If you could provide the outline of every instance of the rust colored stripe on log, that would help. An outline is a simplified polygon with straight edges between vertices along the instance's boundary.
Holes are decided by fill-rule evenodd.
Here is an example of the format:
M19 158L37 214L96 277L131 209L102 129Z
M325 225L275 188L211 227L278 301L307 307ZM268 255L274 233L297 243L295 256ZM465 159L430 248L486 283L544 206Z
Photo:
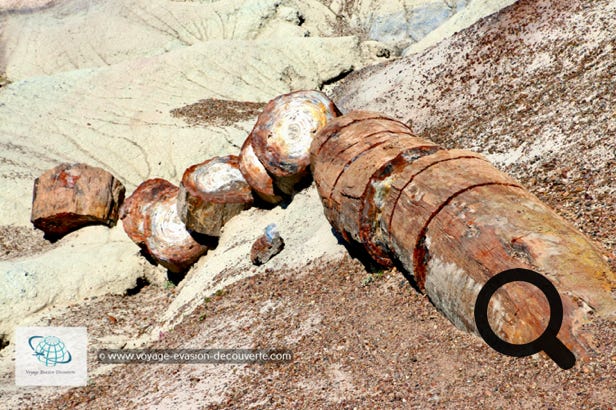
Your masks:
M323 169L328 171L329 178L323 178L324 186L329 189L330 197L342 175L350 165L367 151L371 150L383 144L389 143L393 138L397 138L400 135L405 135L410 137L414 137L411 133L389 132L381 131L367 135L364 139L355 142L347 146L343 146L341 150L334 153L330 156L330 161L323 165ZM336 178L332 179L333 175Z
M362 136L361 140L368 140L379 134L384 132L414 135L407 127L396 121L387 121L383 119L374 119L370 118L362 121L356 121L337 131L332 133L327 126L318 133L320 141L326 134L328 138L322 144L318 146L319 153L316 158L326 158L330 156L334 156L339 152L343 152L348 146L359 142L354 136L360 133ZM338 121L331 121L330 124L336 125Z
M344 166L365 150L383 143L391 137L383 133L373 134L370 138L363 139L343 147L337 152L331 154L324 157L327 161L314 167L313 176L318 183L319 191L324 198L330 199L336 182L344 171Z
M348 215L353 215L354 211L360 207L352 202L347 205L349 212L343 212L341 206L341 200L340 195L337 195L336 188L339 182L350 166L357 161L364 155L381 146L386 146L394 141L398 141L395 134L391 133L379 133L379 138L374 134L372 139L361 140L363 144L356 144L344 151L342 155L334 157L335 161L330 162L325 168L330 171L331 175L337 175L335 181L331 184L331 188L327 187L328 182L325 178L321 179L322 183L327 188L321 191L329 191L329 195L324 203L326 208L331 208L335 210L335 214L326 213L331 223L335 226L345 239L352 238L359 241L359 236L350 233L355 231L356 223L345 220ZM374 171L373 164L367 164L368 168ZM344 158L347 162L341 162ZM393 149L399 151L398 147ZM363 181L358 184L364 183L367 181ZM338 214L338 217L333 216Z
M443 148L433 145L425 145L404 150L395 157L381 166L371 177L362 195L363 199L360 208L360 224L359 231L360 241L374 260L385 267L393 267L393 263L385 232L381 222L383 205L391 186L391 180L405 168L418 159L425 156L431 155Z
M387 204L391 206L384 208L383 217L387 227L387 231L389 231L392 223L392 219L403 191L413 182L414 178L431 167L443 162L464 158L470 159L475 158L485 160L481 155L470 151L460 150L441 150L431 155L419 158L410 164L399 173L395 175L391 185L391 192L394 197L392 201L388 196Z
M485 184L492 184L519 185L515 180L497 170L482 158L456 158L445 161L434 162L429 167L414 176L401 192L391 217L391 223L388 230L391 236L392 244L399 249L406 249L412 252L404 252L400 254L400 260L406 268L414 273L418 286L422 289L425 278L423 269L415 273L414 268L424 266L416 260L414 250L418 249L418 242L422 239L421 232L425 230L428 223L449 200L459 193L474 186Z
M332 186L330 197L333 195L337 188L340 181L350 168L359 160L363 157L367 155L373 150L383 146L387 146L391 148L392 140L395 134L391 133L378 133L382 138L377 141L372 143L366 148L354 146L362 151L354 152L351 158L347 159L344 163ZM411 135L409 134L402 134L405 135ZM397 144L393 147L396 148Z
M354 240L360 241L359 228L361 221L361 205L363 201L362 195L365 191L371 177L381 164L390 160L404 150L423 145L425 140L403 134L387 140L380 144L374 146L356 156L353 160L346 164L332 191L331 203L339 209L339 223L341 228L347 231Z
M394 134L401 134L415 136L407 130L399 129L390 130L381 122L374 123L371 121L364 121L368 129L350 127L336 137L322 152L321 157L324 163L319 160L314 161L312 168L314 179L319 182L320 189L324 196L329 197L333 188L335 180L339 178L339 173L335 174L338 169L341 173L344 166L348 161L352 161L354 157L375 143L389 139ZM354 134L360 132L363 134L361 139L355 138Z

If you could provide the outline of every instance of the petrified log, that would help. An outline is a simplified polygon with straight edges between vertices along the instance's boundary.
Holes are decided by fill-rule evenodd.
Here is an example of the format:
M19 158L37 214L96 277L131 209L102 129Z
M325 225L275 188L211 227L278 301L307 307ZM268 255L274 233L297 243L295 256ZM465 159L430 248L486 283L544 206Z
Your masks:
M332 101L323 93L316 91L298 91L279 96L270 101L259 116L251 134L251 144L257 157L272 178L276 187L282 192L289 195L293 193L297 184L308 174L310 162L310 146L315 133L339 113Z
M123 203L120 209L120 218L122 221L124 230L131 239L140 246L144 247L146 239L145 232L145 217L149 207L156 201L162 191L174 186L169 181L159 178L156 178L143 181Z
M242 174L257 196L266 202L274 205L280 203L283 198L277 191L272 178L267 171L254 152L252 144L252 134L249 134L241 148L239 158L239 166Z
M47 171L35 180L33 192L33 201L31 217L31 221L36 228L43 230L48 237L55 239L83 226L94 224L103 224L109 226L114 226L118 218L118 209L125 196L125 189L121 182L108 172L100 168L82 164L72 164L64 163Z
M385 265L399 264L413 276L419 288L426 292L436 306L459 328L477 332L473 312L478 292L489 278L504 270L522 268L538 271L548 277L561 293L564 309L564 320L558 337L569 349L582 356L588 354L588 345L577 329L590 310L603 315L616 314L616 302L609 292L616 287L616 280L598 249L585 237L526 190L516 181L495 168L478 153L460 150L446 150L428 141L415 137L404 124L375 113L355 112L333 120L317 134L311 147L312 171L328 220L347 240L360 242L376 261ZM526 343L535 339L544 331L550 311L542 291L527 283L514 282L499 289L492 299L488 315L491 326L500 337L511 343Z
M144 181L125 202L121 209L121 217L124 229L130 238L157 262L173 272L181 272L186 270L206 252L208 247L196 240L192 233L187 230L177 213L177 205L178 187L163 179L156 178Z
M191 166L184 172L178 196L178 212L181 219L189 230L213 237L218 237L222 227L227 221L252 205L253 199L251 188L239 170L239 157L232 155L221 157L215 157L202 163Z

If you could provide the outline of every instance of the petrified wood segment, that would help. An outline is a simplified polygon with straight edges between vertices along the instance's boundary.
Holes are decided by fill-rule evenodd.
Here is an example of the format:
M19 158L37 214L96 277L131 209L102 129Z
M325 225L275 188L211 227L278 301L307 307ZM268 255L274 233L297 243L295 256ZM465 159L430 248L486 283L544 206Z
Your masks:
M72 164L64 163L52 169L47 171L35 180L34 184L31 220L35 227L44 231L47 236L53 238L61 237L74 230L87 225L96 224L115 225L118 218L118 209L124 198L125 189L121 182L108 172L100 168L82 164Z
M274 185L274 181L256 155L252 146L252 133L246 139L241 149L239 157L239 165L241 173L258 197L271 204L278 204L282 199Z
M330 138L334 139L338 137L341 130L346 128L348 132L353 127L358 127L365 130L364 136L381 131L411 133L408 127L398 121L379 113L367 111L353 111L341 117L337 117L335 121L331 121L319 132L315 136L311 145L310 154L311 152L311 165L316 158L320 156L322 148L325 148Z
M578 231L520 186L518 182L495 168L478 153L460 150L446 150L428 141L417 138L403 124L375 113L355 112L333 120L317 134L311 147L311 164L314 177L328 220L348 240L360 242L378 263L391 266L396 260L413 276L419 288L425 291L438 308L458 327L476 332L473 310L478 292L491 276L508 269L523 268L539 271L552 281L562 296L565 316L558 338L577 355L586 355L588 346L578 327L590 310L606 314L616 314L616 302L609 292L616 288L616 279L598 249ZM491 326L503 339L513 343L529 343L542 333L549 316L549 308L542 293L531 284L515 283L497 290L488 312Z
M338 232L347 240L361 241L359 226L363 224L361 216L366 188L371 177L382 165L399 155L402 151L424 147L437 147L434 143L418 138L403 124L379 114L367 112L357 112L334 119L319 132L311 147L313 175L323 202L326 216ZM386 265L392 265L386 256L381 260Z
M180 272L186 270L208 250L207 246L196 241L192 233L187 230L177 213L177 196L179 191L178 187L163 179L149 179L141 184L126 201L122 208L122 218L124 229L131 239L140 246L154 259L172 272Z
M149 207L155 202L163 191L174 186L170 182L159 178L155 178L147 180L140 184L130 196L125 200L120 209L120 218L122 221L123 227L128 236L137 244L141 246L145 246L145 217Z
M517 182L499 171L484 159L471 157L470 151L468 156L445 161L436 162L432 166L425 168L406 183L400 194L393 204L393 209L387 229L391 238L390 243L404 266L413 266L414 275L418 285L423 288L425 280L423 267L424 260L416 255L416 251L407 252L405 248L410 245L412 249L418 249L420 242L425 240L425 231L432 220L451 199L461 192L485 185L508 185L520 187ZM437 157L438 153L431 156Z
M178 197L178 214L188 229L202 234L215 237L219 236L222 226L231 218L252 205L253 199L251 188L240 171L238 157L233 155L221 157L215 157L202 163L191 166L184 172Z
M392 159L382 164L372 175L369 182L366 186L361 206L360 226L359 231L360 241L368 252L377 263L389 267L393 265L392 257L389 250L387 227L381 227L380 220L389 220L388 215L384 215L387 205L396 201L386 199L391 195L397 196L395 186L395 180L401 178L408 177L408 171L412 171L412 165L417 164L422 157L431 156L442 149L434 145L424 145L402 151Z
M292 194L295 186L307 174L310 163L310 147L313 137L327 122L338 115L338 110L330 99L323 93L316 91L298 91L279 96L269 102L260 115L252 131L252 145L256 156L273 179L276 187L286 194Z
M616 313L615 301L609 292L616 284L616 280L600 253L590 241L531 194L520 187L502 184L488 184L457 192L432 218L412 252L417 276L426 278L423 283L425 291L451 321L466 329L474 330L473 308L478 290L494 274L515 267L535 270L546 275L559 291L564 306L564 319L558 338L573 351L584 356L586 352L586 339L577 331L589 310L602 315ZM492 299L493 305L489 315L492 328L506 340L518 343L533 341L544 329L550 313L542 293L532 285L515 283L501 288Z

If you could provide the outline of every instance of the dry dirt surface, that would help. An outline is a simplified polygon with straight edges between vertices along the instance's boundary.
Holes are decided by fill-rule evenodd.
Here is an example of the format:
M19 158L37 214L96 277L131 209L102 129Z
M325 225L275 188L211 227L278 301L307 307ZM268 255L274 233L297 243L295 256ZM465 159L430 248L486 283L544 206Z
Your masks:
M249 102L228 100L212 99L206 99L190 105L172 110L171 113L174 117L184 118L190 125L205 125L228 126L240 121L256 119L264 107L266 103Z
M179 325L165 335L151 348L202 348L229 347L290 349L294 355L290 363L241 365L219 364L165 365L159 364L118 365L109 373L92 379L87 387L73 389L54 400L36 405L36 396L20 404L25 407L65 409L73 408L94 409L117 408L183 408L234 409L296 408L300 409L427 408L540 408L611 409L615 402L614 381L616 377L616 323L597 321L590 325L596 357L567 371L560 370L553 362L541 356L514 358L498 354L478 338L455 328L395 270L369 273L360 262L346 257L338 261L311 264L304 269L272 271L237 282L215 296L208 299ZM160 290L153 292L146 287L141 294L130 297L164 303ZM139 318L118 312L117 321Z

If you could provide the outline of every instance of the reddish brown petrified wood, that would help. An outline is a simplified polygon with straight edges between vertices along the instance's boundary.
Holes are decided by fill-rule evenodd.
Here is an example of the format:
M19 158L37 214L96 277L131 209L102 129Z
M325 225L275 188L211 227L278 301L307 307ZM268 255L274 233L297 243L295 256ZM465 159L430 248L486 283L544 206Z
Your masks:
M292 194L297 186L308 174L310 162L310 145L316 133L329 121L338 115L338 110L330 99L323 93L316 91L298 91L279 96L269 102L259 116L251 134L252 145L255 154L261 163L272 178L276 187L285 194Z
M144 181L135 190L124 202L120 209L120 218L122 221L123 227L128 236L137 244L141 246L145 244L145 216L149 208L157 199L162 191L174 186L170 182L159 178L155 178Z
M64 163L47 171L35 180L33 192L33 199L31 221L36 228L43 230L48 237L54 239L61 237L74 230L87 225L96 224L115 225L118 217L118 209L124 198L125 189L121 182L110 173L100 168L82 164L72 164Z
M376 113L354 112L334 119L316 135L311 146L311 167L327 218L346 240L359 242L377 262L389 266L397 262L413 276L419 288L425 291L438 308L458 327L476 332L473 309L479 289L494 275L507 269L524 268L537 271L548 277L559 291L563 302L565 316L558 338L577 355L587 355L589 347L579 328L590 310L606 314L616 314L616 302L609 292L616 287L616 279L598 249L587 238L529 193L515 180L498 170L479 154L462 150L446 150L428 141L415 137L405 125ZM538 337L544 331L550 313L544 295L532 285L517 282L498 289L492 300L488 314L491 326L501 338L513 343L527 343Z
M277 191L274 181L256 155L252 146L252 134L249 134L242 146L239 157L239 166L242 174L257 196L266 202L274 205L279 203L283 198Z
M121 211L121 216L124 228L129 237L151 256L154 260L173 272L185 271L207 251L208 247L196 240L194 235L186 229L177 212L177 196L179 191L178 187L163 179L156 178L148 180L142 183L125 202Z
M251 189L240 171L238 157L233 155L221 157L215 157L202 163L191 166L184 172L178 197L178 208L179 216L189 230L213 237L218 237L223 225L231 218L252 205L253 199Z

